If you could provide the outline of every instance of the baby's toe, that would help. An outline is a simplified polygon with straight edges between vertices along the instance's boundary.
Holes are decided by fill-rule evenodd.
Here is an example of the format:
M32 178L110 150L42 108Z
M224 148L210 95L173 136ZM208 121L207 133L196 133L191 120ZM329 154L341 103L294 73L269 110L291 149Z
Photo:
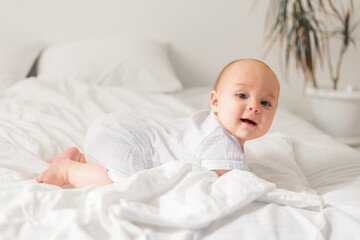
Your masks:
M38 183L42 183L43 181L43 176L41 173L40 175L34 178L34 180L38 182Z

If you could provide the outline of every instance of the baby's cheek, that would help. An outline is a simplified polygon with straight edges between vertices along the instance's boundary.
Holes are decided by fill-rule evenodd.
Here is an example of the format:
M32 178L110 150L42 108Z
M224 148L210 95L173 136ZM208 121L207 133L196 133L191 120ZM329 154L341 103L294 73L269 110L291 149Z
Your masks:
M267 118L263 125L262 130L262 134L264 134L270 129L272 122L272 118L269 118L268 120Z

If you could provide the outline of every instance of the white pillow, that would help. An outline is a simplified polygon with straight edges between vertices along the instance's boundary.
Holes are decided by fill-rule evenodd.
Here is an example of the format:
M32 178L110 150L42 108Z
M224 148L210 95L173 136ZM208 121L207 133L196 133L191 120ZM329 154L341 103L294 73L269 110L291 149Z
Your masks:
M259 177L276 184L277 188L280 188L296 192L304 192L314 194L316 194L316 191L310 188L307 179L297 164L295 159L291 139L280 133L271 133L260 138L249 141L245 143L245 151L246 161L251 172L252 172Z
M26 78L26 77L35 61L35 60L39 55L45 44L38 42L32 42L13 39L6 39L2 38L0 41L0 92L17 81Z
M122 38L109 38L107 39L93 39L67 43L50 47L45 50L40 59L38 69L38 76L46 79L53 80L54 78L59 80L82 81L103 85L113 85L122 86L136 91L157 92L173 92L181 90L183 87L175 72L168 55L168 47L166 44L153 40Z

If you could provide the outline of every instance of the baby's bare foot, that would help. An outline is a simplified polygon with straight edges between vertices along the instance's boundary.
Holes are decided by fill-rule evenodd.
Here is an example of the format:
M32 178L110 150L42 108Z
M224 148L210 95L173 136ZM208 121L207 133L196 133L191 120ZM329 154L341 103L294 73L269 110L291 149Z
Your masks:
M63 159L68 158L74 161L81 162L85 162L85 159L83 155L78 149L79 148L73 147L71 147L67 149L59 155L47 161L47 162L51 164L55 161L59 159Z
M61 187L67 184L69 184L68 173L70 163L71 164L72 160L68 158L64 158L66 159L58 159L54 160L52 164L44 171L37 177L35 179L37 182L42 183L46 183L59 186Z

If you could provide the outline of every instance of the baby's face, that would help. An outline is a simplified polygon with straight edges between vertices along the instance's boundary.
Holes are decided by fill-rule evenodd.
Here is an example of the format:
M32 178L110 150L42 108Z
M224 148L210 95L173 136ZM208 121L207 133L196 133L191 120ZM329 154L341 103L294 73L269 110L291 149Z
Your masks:
M272 123L276 111L280 87L276 76L265 64L252 60L235 62L224 75L217 91L211 92L211 108L218 118L224 128L239 139L241 146L246 140L250 140L264 135L269 129Z

